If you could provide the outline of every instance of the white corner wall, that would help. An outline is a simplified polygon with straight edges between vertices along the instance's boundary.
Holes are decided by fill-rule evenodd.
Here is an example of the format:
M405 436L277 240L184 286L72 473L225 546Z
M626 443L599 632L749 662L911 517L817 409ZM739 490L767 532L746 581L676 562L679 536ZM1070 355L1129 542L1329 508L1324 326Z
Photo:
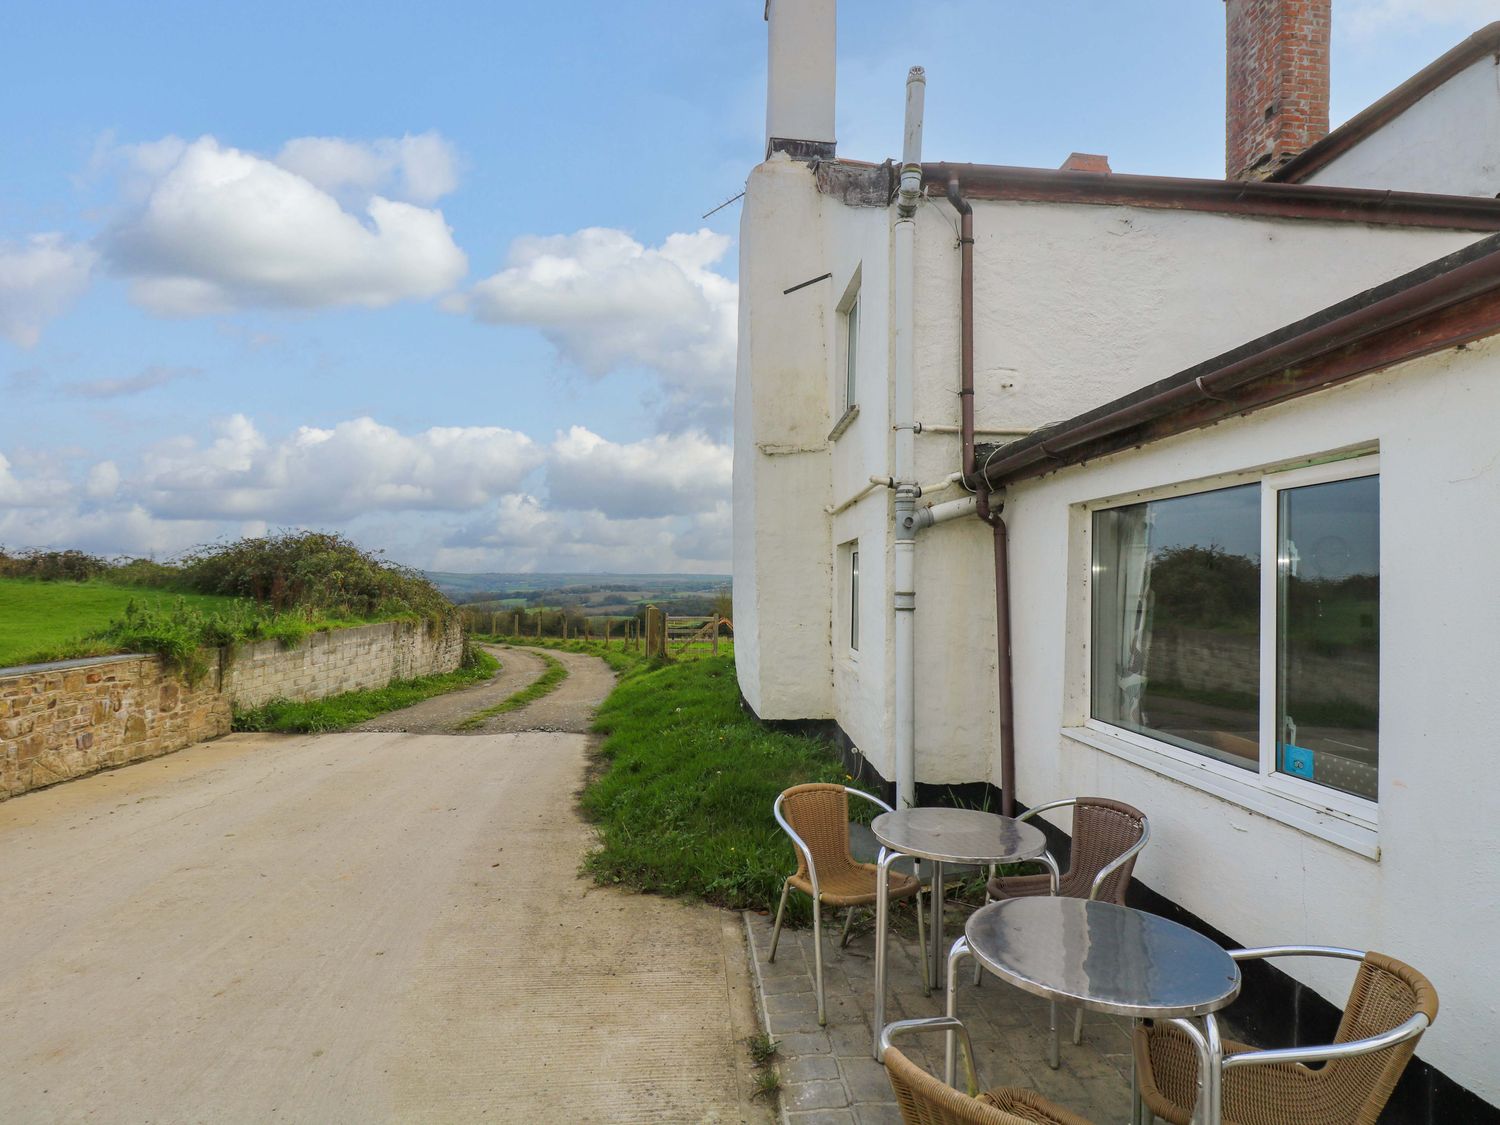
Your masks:
M1322 943L1377 949L1412 963L1435 981L1442 1012L1419 1055L1488 1101L1500 1103L1500 1076L1493 1054L1500 1023L1500 975L1492 970L1490 940L1500 928L1500 784L1492 768L1495 684L1500 678L1500 593L1493 560L1500 555L1500 463L1491 419L1500 415L1500 339L1427 358L1250 416L1014 487L1011 503L1019 798L1028 805L1080 792L1113 796L1141 807L1152 819L1152 841L1136 869L1141 881L1245 944ZM1083 720L1087 704L1088 563L1082 504L1102 498L1226 474L1371 442L1379 444L1381 486L1381 745L1377 860L1063 733ZM1348 971L1316 962L1288 961L1281 966L1337 1004L1347 994Z
M748 181L741 226L740 309L734 440L734 599L737 673L743 695L761 718L771 720L821 719L832 716L830 644L833 549L825 508L830 502L827 322L832 305L827 281L786 294L784 290L828 271L821 199L808 166L778 154L754 169Z
M1399 116L1352 147L1306 179L1309 184L1493 197L1500 192L1500 59L1486 56L1419 100Z

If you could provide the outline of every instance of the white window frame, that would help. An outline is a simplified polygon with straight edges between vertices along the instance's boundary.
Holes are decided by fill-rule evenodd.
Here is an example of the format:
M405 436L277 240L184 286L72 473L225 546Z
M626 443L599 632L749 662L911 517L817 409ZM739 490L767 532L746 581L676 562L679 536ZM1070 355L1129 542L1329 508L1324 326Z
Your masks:
M860 290L856 288L846 306L841 309L841 328L843 337L841 351L844 374L844 411L850 410L858 404L858 374L860 314L861 310Z
M1076 740L1110 752L1302 828L1367 855L1379 856L1374 834L1379 824L1378 803L1276 770L1277 633L1278 515L1280 492L1304 486L1379 475L1379 454L1368 454L1309 465L1305 459L1293 467L1235 474L1211 481L1177 484L1118 498L1084 504L1084 540L1088 612L1085 616L1084 715L1082 726L1064 730ZM1093 718L1092 604L1093 594L1093 513L1149 501L1202 493L1252 483L1261 487L1260 528L1260 698L1258 768L1253 771Z

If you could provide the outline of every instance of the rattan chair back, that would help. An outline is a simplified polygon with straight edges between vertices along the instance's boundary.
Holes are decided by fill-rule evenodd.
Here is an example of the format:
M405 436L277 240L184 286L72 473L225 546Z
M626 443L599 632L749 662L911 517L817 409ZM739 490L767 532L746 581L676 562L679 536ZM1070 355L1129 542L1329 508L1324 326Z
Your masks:
M1008 1099L1009 1108L999 1108L985 1095L975 1098L949 1086L912 1062L895 1047L886 1047L884 1063L903 1121L908 1125L1054 1125L1075 1119L1062 1117L1040 1106L1028 1106L1025 1099L1019 1102Z
M1375 1125L1419 1041L1420 1034L1389 1047L1349 1058L1333 1059L1315 1068L1292 1062L1237 1066L1224 1073L1224 1121L1244 1125ZM1434 1020L1439 1006L1436 991L1428 979L1407 964L1374 952L1367 952L1360 964L1334 1043L1348 1043L1389 1032L1420 1012ZM1146 1100L1158 1117L1184 1125L1190 1120L1190 1108L1196 1095L1198 1057L1184 1034L1169 1025L1159 1023L1136 1033L1136 1056ZM1226 1040L1225 1053L1253 1052L1256 1048Z
M1128 804L1107 798L1082 797L1074 804L1072 844L1069 869L1061 881L1060 894L1066 897L1088 898L1094 880L1104 868L1140 841L1145 831L1146 818L1139 810ZM1127 886L1133 872L1136 857L1132 857L1108 876L1095 896L1096 900L1123 905Z
M827 892L839 892L855 886L873 885L870 873L851 856L849 834L849 799L844 786L838 784L810 783L791 787L782 794L782 815L811 851L821 887ZM799 882L809 879L806 856L796 848L798 866L795 879Z
M1426 1015L1430 1024L1437 1016L1438 994L1429 980L1409 965L1376 952L1367 952L1359 967L1334 1043L1343 1043L1371 1037L1391 1030L1420 1012ZM1345 1116L1329 1115L1316 1120L1361 1125L1373 1125L1414 1053L1419 1037L1414 1037L1392 1047L1353 1058L1329 1060L1323 1071L1328 1106L1337 1114L1337 1107L1348 1106L1354 1111Z

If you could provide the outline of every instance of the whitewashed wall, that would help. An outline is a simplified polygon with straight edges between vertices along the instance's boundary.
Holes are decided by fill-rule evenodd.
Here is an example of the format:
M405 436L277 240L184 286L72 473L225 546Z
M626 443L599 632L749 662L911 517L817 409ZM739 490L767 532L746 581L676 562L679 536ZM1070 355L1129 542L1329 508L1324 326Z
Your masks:
M1470 66L1308 178L1312 184L1493 197L1500 192L1500 60L1488 56Z
M833 715L830 645L833 550L825 508L831 501L827 341L829 305L827 282L786 295L783 290L827 271L826 229L809 167L778 154L751 172L741 225L740 287L741 291L734 443L734 610L740 690L759 716L766 719L821 719Z
M1415 964L1435 982L1443 1004L1419 1055L1488 1101L1500 1101L1494 1044L1500 1024L1500 980L1488 945L1500 926L1500 783L1494 772L1493 726L1500 667L1500 593L1494 561L1500 554L1500 455L1491 420L1500 414L1500 340L1423 360L1251 416L1015 487L1010 508L1016 607L1018 794L1027 804L1083 792L1111 795L1141 807L1152 818L1153 838L1136 871L1143 882L1247 945L1310 942L1378 949ZM1086 714L1088 559L1082 503L1189 481L1216 482L1228 474L1372 442L1379 445L1381 493L1381 749L1377 857L1331 841L1313 819L1230 789L1215 793L1169 776L1106 739L1070 734ZM1288 961L1282 966L1335 1003L1347 992L1348 974L1319 963Z
M1023 430L1073 415L1211 357L1481 238L1476 233L1239 218L1203 213L1078 205L975 203L976 413L979 426ZM992 536L976 519L923 531L917 546L916 753L918 781L956 783L989 775L998 738ZM959 265L951 207L934 200L919 210L916 416L926 424L955 425L959 422ZM917 440L918 475L925 483L959 468L959 437L922 434ZM840 689L834 710L839 722L858 722L867 699ZM860 741L859 746L884 773L893 756L888 723L879 742ZM861 674L889 683L890 667L877 668L861 653ZM891 593L867 581L866 597L888 607ZM1052 542L1054 566L1063 567L1067 543Z

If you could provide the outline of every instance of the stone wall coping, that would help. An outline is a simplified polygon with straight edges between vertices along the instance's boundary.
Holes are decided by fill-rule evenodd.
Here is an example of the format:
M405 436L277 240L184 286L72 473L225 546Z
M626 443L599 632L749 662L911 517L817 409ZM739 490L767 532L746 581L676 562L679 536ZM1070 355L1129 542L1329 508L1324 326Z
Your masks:
M119 653L98 656L6 667L0 667L0 679L43 672L64 670L101 665L111 663L150 659L154 659L153 654L139 653Z

